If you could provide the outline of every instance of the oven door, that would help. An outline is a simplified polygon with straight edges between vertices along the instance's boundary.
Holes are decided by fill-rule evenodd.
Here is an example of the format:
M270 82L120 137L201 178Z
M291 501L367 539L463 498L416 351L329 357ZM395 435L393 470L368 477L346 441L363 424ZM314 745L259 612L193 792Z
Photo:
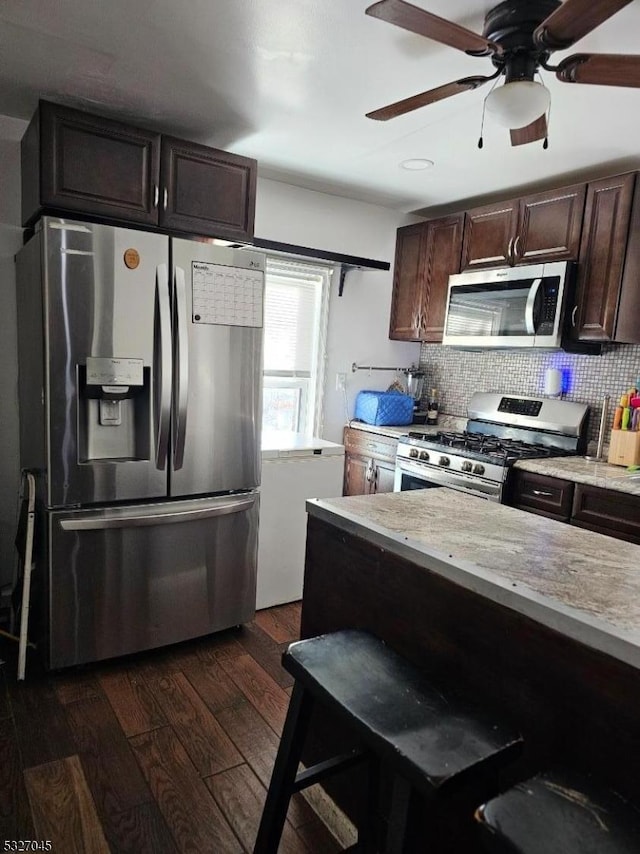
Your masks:
M429 466L416 462L411 462L403 459L396 462L394 482L394 492L418 489L448 487L478 497L497 502L501 501L502 484L475 476L471 478L467 475L446 469Z
M477 271L450 276L447 308L443 344L467 347L557 347L561 345L563 299L567 269L567 261L540 265L531 265L506 269Z

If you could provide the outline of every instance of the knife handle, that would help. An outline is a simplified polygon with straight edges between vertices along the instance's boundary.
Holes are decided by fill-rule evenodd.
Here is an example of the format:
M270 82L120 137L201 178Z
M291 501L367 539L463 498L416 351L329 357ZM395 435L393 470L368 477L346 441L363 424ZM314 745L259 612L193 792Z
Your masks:
M618 431L621 427L623 412L623 406L618 405L615 410L613 424L613 429Z
M631 416L631 409L628 407L624 407L623 410L621 422L621 430L628 430L629 428Z

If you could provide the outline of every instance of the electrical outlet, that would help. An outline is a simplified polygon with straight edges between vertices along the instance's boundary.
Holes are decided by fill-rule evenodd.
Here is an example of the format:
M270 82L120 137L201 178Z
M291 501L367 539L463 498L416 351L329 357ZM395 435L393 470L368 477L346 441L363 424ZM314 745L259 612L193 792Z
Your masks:
M346 373L338 372L336 375L336 391L346 390Z

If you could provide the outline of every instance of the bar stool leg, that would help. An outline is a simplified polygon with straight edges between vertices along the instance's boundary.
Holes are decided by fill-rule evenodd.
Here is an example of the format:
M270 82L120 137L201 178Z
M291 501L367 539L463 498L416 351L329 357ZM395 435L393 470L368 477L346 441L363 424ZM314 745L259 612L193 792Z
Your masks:
M347 849L347 853L352 850L358 854L376 854L379 850L379 805L380 765L379 760L373 754L369 754L366 761L366 781L362 798L359 803L356 822L357 828L357 844Z
M294 783L309 723L313 702L311 696L296 682L294 686L276 758L253 852L257 854L277 854L278 849L291 796L294 791Z
M409 807L412 794L412 785L405 779L396 775L393 781L391 808L389 816L385 850L385 854L403 854L404 850L409 812Z

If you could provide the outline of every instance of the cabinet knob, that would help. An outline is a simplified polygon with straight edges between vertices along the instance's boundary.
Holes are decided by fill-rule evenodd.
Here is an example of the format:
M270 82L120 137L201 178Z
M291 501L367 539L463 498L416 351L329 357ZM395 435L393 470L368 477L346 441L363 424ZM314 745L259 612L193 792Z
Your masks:
M542 497L553 497L552 493L543 490L533 489L532 491L534 495Z
M575 329L576 323L576 316L578 308L578 307L577 303L572 310L571 319L571 324Z
M159 186L156 184L154 184L153 206L155 208L159 207L158 206L159 200Z
M163 191L163 210L167 210L168 198L168 191L166 187L165 187Z

